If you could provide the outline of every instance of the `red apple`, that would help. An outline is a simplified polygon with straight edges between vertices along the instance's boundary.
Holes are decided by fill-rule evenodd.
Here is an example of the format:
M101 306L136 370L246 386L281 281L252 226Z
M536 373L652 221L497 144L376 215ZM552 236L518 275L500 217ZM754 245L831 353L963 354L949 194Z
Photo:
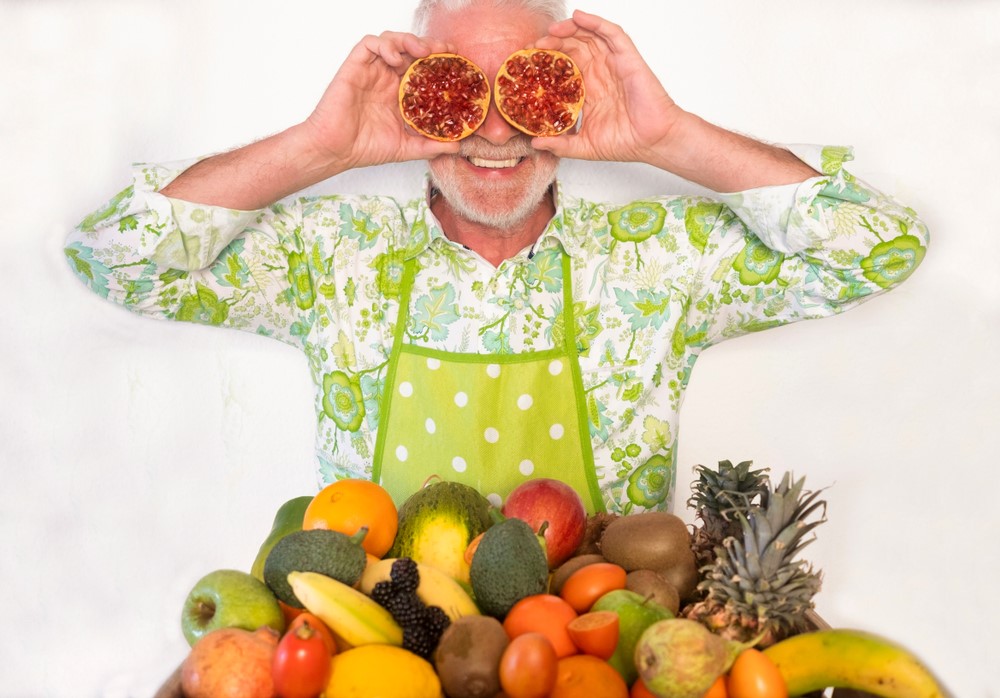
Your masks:
M525 482L518 486L508 495L502 509L503 516L525 520L536 532L544 522L549 523L544 532L549 569L553 569L569 558L582 543L586 529L587 514L581 497L572 487L558 480L547 478L536 478Z

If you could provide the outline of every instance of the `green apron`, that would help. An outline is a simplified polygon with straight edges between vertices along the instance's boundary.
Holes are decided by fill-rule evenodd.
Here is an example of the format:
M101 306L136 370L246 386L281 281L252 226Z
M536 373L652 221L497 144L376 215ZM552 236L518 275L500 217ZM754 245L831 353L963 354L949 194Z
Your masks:
M398 505L433 476L470 485L499 506L510 491L529 479L546 477L564 481L579 493L589 513L605 510L596 475L586 416L585 401L575 339L570 257L562 252L564 345L543 351L498 355L447 352L418 346L403 341L410 314L410 296L416 273L415 258L406 263L400 294L400 307L382 400L372 478L386 488Z

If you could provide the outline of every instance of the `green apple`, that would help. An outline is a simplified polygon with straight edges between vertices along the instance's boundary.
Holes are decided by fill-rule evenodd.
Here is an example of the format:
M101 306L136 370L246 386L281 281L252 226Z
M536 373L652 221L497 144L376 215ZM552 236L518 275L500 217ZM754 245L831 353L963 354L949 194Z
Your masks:
M262 582L250 574L239 570L222 569L211 572L200 579L194 586L186 598L183 608L181 621L183 634L191 647L206 633L218 628L234 627L252 631L267 625L280 633L285 629L285 617L274 593Z
M618 589L606 593L593 604L591 611L614 611L619 617L619 639L613 655L608 661L614 667L630 686L634 683L638 675L634 659L635 647L642 633L655 622L675 617L672 612L651 599L626 589Z

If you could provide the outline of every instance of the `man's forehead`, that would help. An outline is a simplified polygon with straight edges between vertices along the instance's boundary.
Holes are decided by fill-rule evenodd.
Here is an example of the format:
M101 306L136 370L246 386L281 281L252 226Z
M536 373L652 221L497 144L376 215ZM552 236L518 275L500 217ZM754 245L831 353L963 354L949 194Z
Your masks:
M537 38L545 34L548 26L552 20L545 14L519 6L498 7L490 3L479 2L454 10L440 5L431 10L428 20L428 33L434 37L487 48L491 45L507 44L512 41L523 41L526 37Z

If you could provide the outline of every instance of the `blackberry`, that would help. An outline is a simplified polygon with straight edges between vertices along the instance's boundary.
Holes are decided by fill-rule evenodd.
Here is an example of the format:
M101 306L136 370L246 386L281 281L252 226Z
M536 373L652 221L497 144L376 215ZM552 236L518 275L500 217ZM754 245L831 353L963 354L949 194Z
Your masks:
M412 558L404 557L394 561L391 567L390 576L395 588L401 593L415 593L419 585L419 571L416 563Z
M441 607L425 605L416 592L419 585L419 572L416 562L409 558L400 558L391 565L390 579L377 582L369 595L390 613L403 632L403 648L408 650L426 659L430 659L440 640L441 635L451 622Z
M371 598L382 606L387 608L392 599L394 598L396 593L390 581L380 581L375 584L370 594Z

